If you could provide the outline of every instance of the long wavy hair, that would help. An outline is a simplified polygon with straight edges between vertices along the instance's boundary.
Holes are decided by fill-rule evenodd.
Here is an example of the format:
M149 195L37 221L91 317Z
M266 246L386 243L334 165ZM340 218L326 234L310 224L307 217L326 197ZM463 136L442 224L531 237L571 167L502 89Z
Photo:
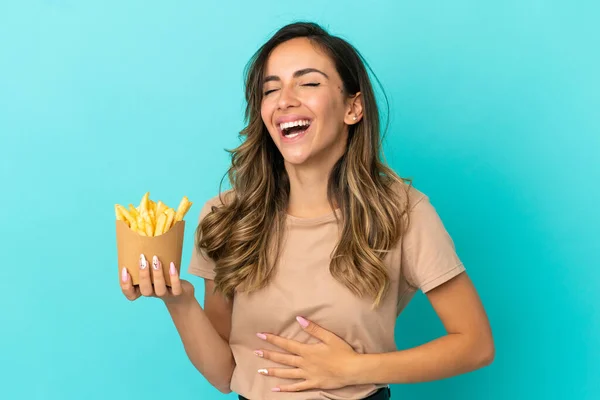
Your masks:
M298 22L285 26L276 32L252 57L245 70L246 126L240 133L242 144L230 152L232 163L226 174L232 187L225 194L220 190L221 205L215 207L203 218L196 231L196 246L216 263L215 289L231 300L237 290L254 291L265 287L273 275L283 239L290 187L282 156L271 138L261 117L262 88L265 65L270 53L281 43L299 37L307 38L325 52L333 61L343 83L344 94L351 96L361 91L363 103L363 118L356 124L349 126L347 148L330 173L328 180L328 201L334 211L334 203L342 211L340 237L331 257L330 269L331 275L358 296L371 298L374 306L380 304L388 289L390 280L383 259L386 253L397 243L408 224L408 205L399 200L408 196L398 196L398 189L409 190L411 179L401 178L382 161L380 118L375 96L363 58L353 46L341 38L332 35L315 23Z

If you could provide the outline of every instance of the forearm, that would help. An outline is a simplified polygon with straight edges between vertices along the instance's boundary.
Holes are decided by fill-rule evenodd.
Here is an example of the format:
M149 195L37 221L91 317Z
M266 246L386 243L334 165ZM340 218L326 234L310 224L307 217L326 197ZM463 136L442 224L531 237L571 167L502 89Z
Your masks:
M235 366L235 362L229 345L218 333L193 295L188 301L175 303L165 303L179 334L187 355L194 366L213 386L223 393L229 393L231 377Z
M493 357L493 349L488 344L462 334L450 334L414 348L395 352L376 354L366 354L358 356L352 372L353 378L353 383L358 384L370 383L381 384L388 384L397 383L401 384L422 382L442 379L471 371L488 365Z

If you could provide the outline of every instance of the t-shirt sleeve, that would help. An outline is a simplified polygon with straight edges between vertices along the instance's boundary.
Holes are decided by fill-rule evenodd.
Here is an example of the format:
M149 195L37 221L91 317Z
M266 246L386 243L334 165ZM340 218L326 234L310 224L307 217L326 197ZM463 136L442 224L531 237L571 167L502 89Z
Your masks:
M206 255L204 251L197 249L194 243L190 262L188 268L188 273L207 279L213 280L215 277L215 262L211 258ZM211 210L211 202L209 201L202 206L198 220L198 225Z
M444 283L463 272L465 268L456 251L454 243L436 210L430 201L429 197L423 194L411 208L409 226L402 240L401 268L405 278L409 284L425 293Z

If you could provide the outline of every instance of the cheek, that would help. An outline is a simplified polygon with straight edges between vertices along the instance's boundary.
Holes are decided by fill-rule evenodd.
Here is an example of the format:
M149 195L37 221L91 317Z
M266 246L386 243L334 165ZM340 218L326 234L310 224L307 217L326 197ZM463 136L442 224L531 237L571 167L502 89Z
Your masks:
M321 132L322 140L328 143L332 143L338 140L340 136L343 132L345 127L344 117L345 111L344 104L336 98L331 96L321 98L319 102L314 104L314 107L318 107L318 112L321 117Z
M308 96L304 99L303 103L315 114L328 121L332 121L337 119L338 114L343 117L343 110L340 106L339 102L329 93L323 92L313 96Z
M271 119L272 113L269 109L269 108L268 104L263 101L261 104L261 108L260 111L263 122L267 127L269 127Z

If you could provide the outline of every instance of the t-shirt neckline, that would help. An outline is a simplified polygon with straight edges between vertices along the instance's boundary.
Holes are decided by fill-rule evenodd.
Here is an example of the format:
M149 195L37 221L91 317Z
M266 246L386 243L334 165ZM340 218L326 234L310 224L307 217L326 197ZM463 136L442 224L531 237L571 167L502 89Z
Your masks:
M313 225L327 222L336 220L336 213L338 214L338 218L341 214L341 210L339 208L335 210L321 216L308 218L292 216L292 215L286 213L286 218L288 222L297 225Z

